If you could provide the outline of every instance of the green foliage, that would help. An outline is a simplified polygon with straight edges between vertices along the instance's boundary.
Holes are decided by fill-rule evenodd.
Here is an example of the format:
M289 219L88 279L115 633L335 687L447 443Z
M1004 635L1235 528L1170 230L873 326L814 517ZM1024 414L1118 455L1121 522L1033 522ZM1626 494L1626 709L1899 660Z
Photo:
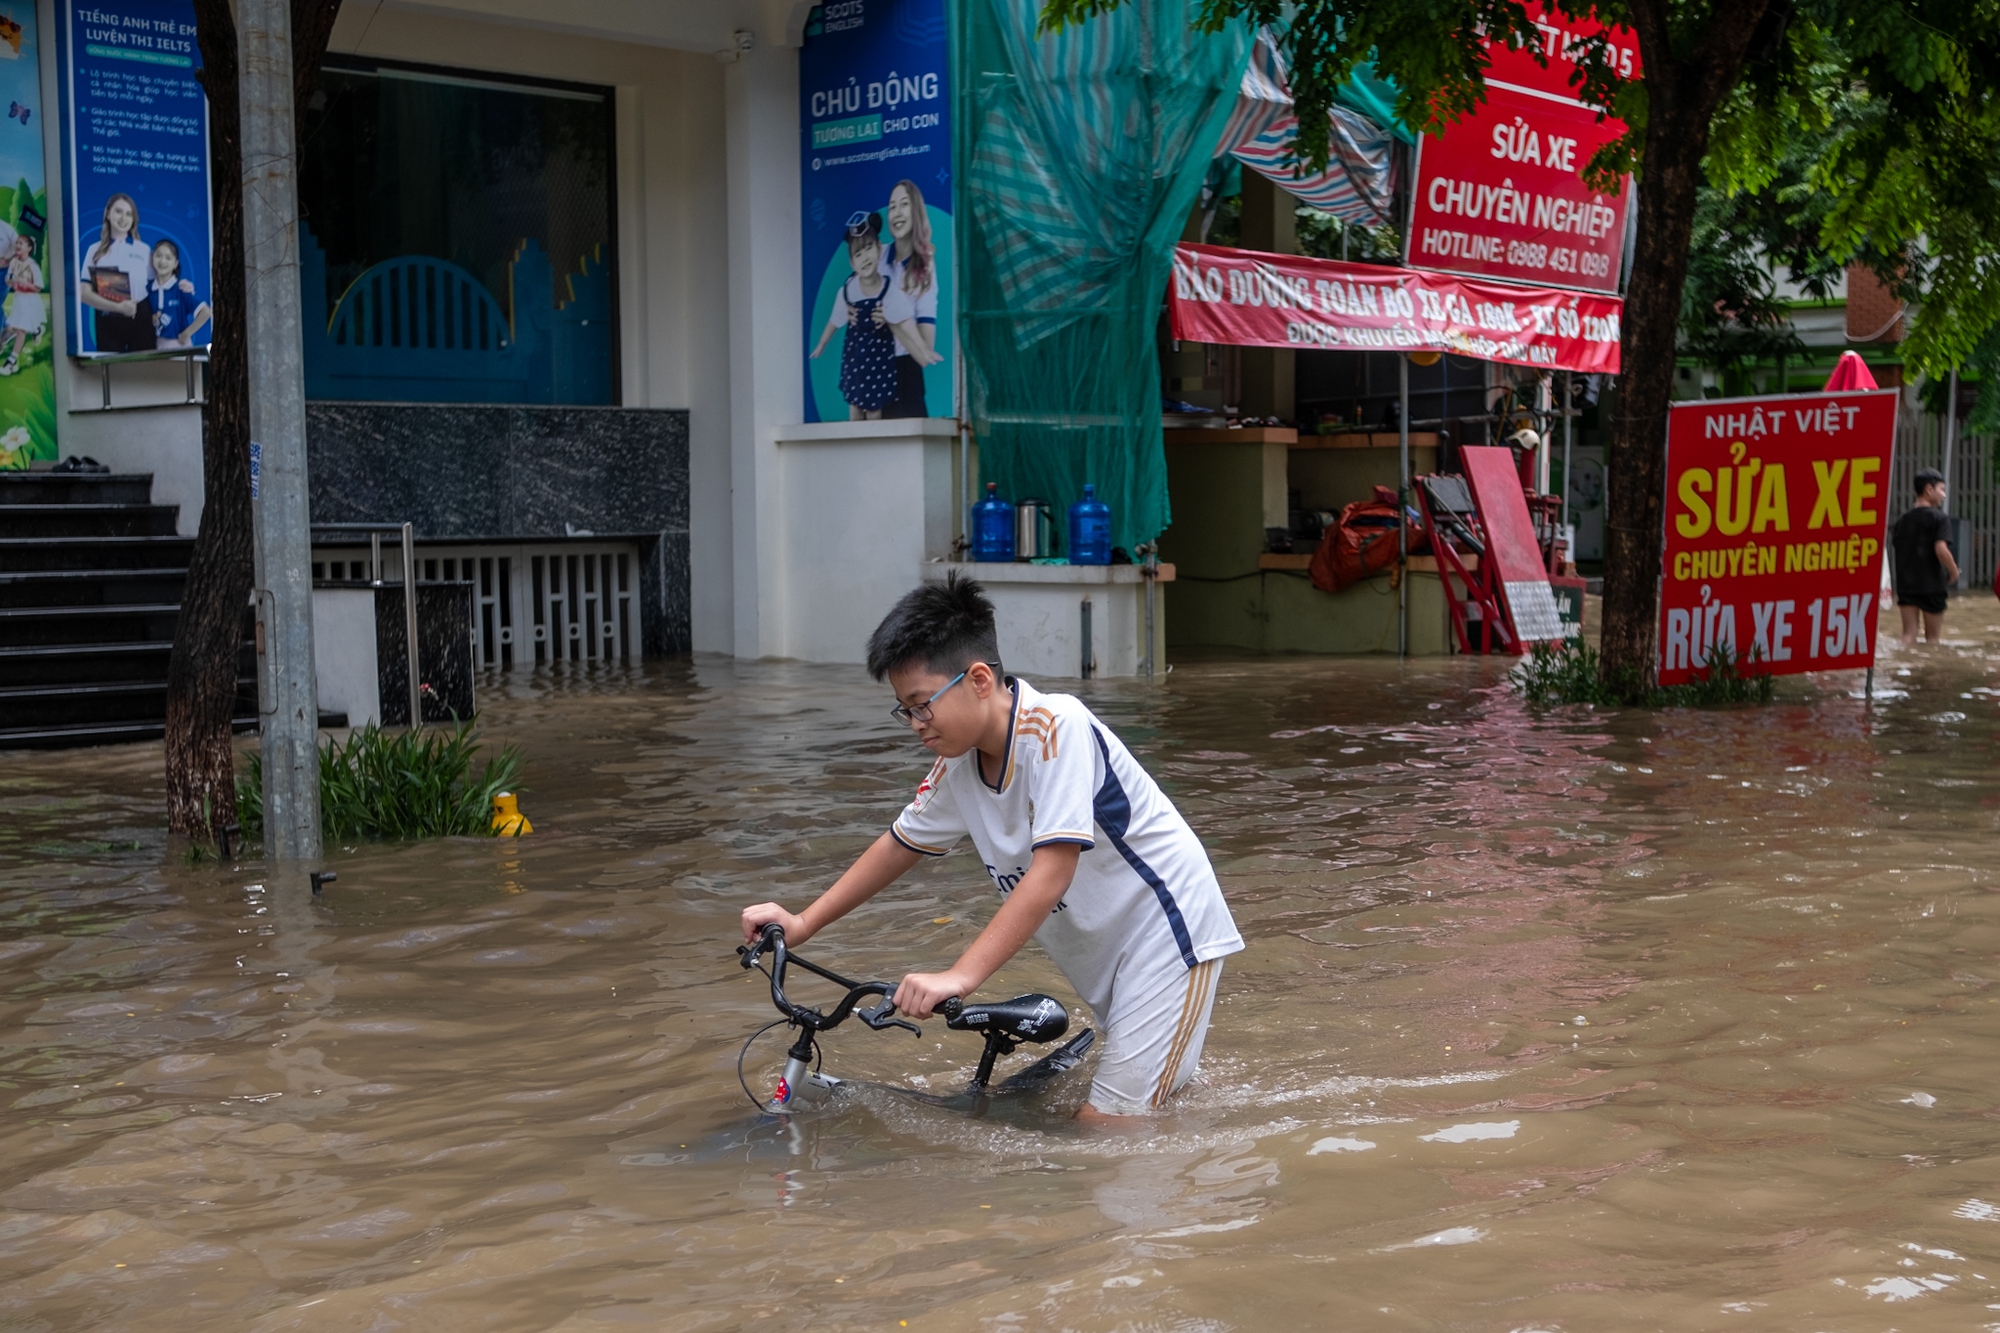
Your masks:
M1801 132L1776 149L1779 160L1759 172L1754 185L1732 178L1719 162L1710 173L1725 182L1701 187L1693 224L1687 278L1683 289L1680 326L1682 349L1706 365L1728 370L1744 363L1803 355L1806 349L1791 326L1789 306L1779 293L1775 276L1780 270L1812 300L1833 298L1851 255L1828 250L1821 241L1833 200L1813 183L1813 173L1831 135ZM1896 264L1896 255L1863 254L1870 264Z
M519 748L507 745L475 772L472 761L478 742L472 723L462 723L452 729L386 732L373 725L352 731L345 746L330 738L320 750L320 797L323 837L329 841L399 841L433 837L490 835L490 807L494 793L514 789L523 761ZM237 779L239 819L248 833L262 831L261 756L252 754L248 774Z
M1606 672L1598 651L1587 644L1537 643L1511 680L1531 705L1584 704L1615 706L1702 707L1771 702L1774 692L1774 678L1767 673L1743 674L1730 651L1718 645L1710 650L1705 667L1692 682L1676 686L1648 688L1636 672Z
M1462 117L1483 100L1487 36L1533 48L1540 38L1534 20L1543 7L1518 0L1199 0L1197 27L1217 33L1235 22L1270 26L1279 33L1299 120L1298 155L1310 171L1325 168L1330 151L1327 113L1342 85L1365 63L1400 90L1396 111L1406 126L1429 131ZM1615 189L1615 179L1627 172L1645 133L1645 103L1637 82L1617 78L1607 44L1599 41L1580 45L1578 98L1624 119L1632 132L1594 157L1588 171L1596 187ZM1124 0L1043 0L1040 30L1054 31L1117 9ZM1618 22L1627 6L1612 0L1594 6L1585 0L1551 0L1558 11L1575 16L1597 11Z
M1296 232L1300 253L1323 259L1365 263L1395 263L1400 261L1402 245L1399 233L1393 225L1369 227L1356 223L1345 223L1331 215L1301 204L1296 209Z

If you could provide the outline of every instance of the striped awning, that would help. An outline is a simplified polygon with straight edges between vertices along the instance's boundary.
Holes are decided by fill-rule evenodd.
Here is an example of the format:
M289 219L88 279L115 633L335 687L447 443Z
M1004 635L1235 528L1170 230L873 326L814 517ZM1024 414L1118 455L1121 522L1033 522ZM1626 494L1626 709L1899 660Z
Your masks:
M1216 157L1232 156L1310 206L1348 222L1374 227L1390 220L1394 191L1391 130L1340 104L1330 109L1330 158L1325 171L1303 171L1294 153L1298 127L1283 59L1271 30L1259 30L1234 110L1216 150Z

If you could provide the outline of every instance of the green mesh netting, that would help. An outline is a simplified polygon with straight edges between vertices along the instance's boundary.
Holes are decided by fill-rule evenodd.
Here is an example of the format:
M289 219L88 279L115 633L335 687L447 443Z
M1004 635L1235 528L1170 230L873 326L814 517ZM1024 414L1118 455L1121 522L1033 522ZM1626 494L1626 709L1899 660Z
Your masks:
M961 195L960 220L968 408L979 441L981 482L994 481L1008 500L1039 496L1061 513L1089 481L1112 510L1113 543L1130 551L1161 533L1170 518L1161 433L1157 327L1172 254L1236 97L1252 42L1249 28L1237 24L1216 35L1193 30L1200 0L1129 0L1110 14L1037 40L1040 0L966 0L953 7Z

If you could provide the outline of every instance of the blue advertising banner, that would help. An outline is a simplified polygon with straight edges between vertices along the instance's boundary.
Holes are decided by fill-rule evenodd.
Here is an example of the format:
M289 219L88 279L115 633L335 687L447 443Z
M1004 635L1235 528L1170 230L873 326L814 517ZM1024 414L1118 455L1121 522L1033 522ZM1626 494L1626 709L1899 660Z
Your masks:
M0 122L0 264L5 268L4 324L0 326L0 470L26 469L35 461L58 457L53 385L53 350L46 297L47 208L38 32L34 0L0 0L0 103L6 107L6 119Z
M58 0L60 69L70 248L68 343L72 356L121 354L204 345L208 341L211 243L207 104L196 76L199 60L192 0Z
M944 0L835 0L815 7L808 19L800 62L805 417L807 421L954 416L952 185L948 31Z

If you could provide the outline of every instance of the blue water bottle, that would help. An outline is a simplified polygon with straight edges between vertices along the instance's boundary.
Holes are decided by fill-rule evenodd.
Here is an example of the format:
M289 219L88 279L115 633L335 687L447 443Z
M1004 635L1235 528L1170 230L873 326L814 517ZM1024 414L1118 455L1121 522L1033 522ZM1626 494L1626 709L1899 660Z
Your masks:
M1109 565L1111 557L1111 517L1109 505L1095 499L1094 486L1086 483L1082 499L1069 507L1069 563L1073 565Z
M1015 558L1015 507L997 496L997 483L988 482L986 497L971 507L971 558L977 562L1012 562Z

